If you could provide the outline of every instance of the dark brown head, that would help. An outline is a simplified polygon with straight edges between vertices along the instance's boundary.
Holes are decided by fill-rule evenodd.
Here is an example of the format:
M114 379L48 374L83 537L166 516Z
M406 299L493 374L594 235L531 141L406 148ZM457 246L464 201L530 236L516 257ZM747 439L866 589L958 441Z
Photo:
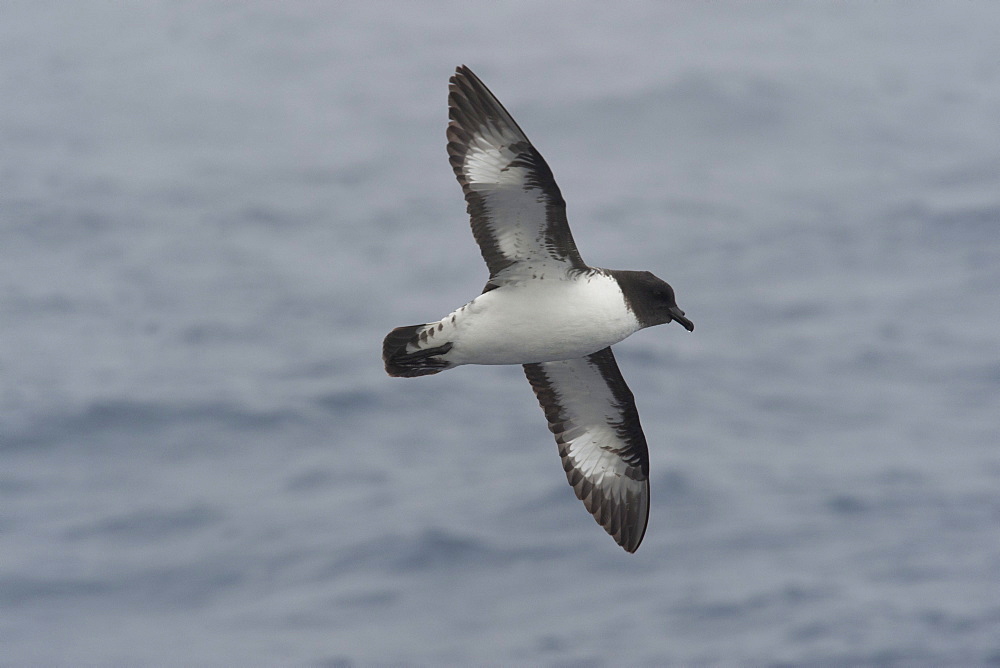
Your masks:
M676 321L689 331L693 331L694 325L677 305L674 292L671 286L648 271L625 271L613 270L609 272L617 279L625 297L626 303L643 328Z

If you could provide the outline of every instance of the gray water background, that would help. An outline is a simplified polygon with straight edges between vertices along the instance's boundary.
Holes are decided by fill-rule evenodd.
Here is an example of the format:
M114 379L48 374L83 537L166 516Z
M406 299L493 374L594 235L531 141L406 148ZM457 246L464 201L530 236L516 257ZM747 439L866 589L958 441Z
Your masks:
M4 665L654 665L980 665L1000 663L1000 16L997 3L340 3L6 2L0 5L0 662ZM461 62L470 65L506 104L555 170L583 258L596 266L652 270L672 283L697 330L663 327L641 332L616 348L651 444L652 510L646 541L634 557L621 551L589 517L565 481L551 436L519 367L467 367L418 380L388 379L379 361L380 341L390 327L436 319L478 294L486 277L444 149L447 79Z

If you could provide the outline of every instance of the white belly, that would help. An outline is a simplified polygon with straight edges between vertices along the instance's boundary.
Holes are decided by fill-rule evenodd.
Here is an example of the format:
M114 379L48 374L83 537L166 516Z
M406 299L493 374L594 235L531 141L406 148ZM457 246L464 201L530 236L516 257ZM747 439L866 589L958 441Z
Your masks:
M444 330L438 340L450 340L454 345L445 358L456 364L517 364L578 358L590 354L622 340L640 328L634 316L625 306L621 291L614 279L599 273L573 280L537 280L499 288L487 292L443 319Z

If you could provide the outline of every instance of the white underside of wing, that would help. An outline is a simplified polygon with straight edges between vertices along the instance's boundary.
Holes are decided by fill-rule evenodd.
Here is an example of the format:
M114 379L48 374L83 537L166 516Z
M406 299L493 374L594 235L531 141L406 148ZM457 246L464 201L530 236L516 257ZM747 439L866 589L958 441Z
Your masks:
M649 504L648 479L642 468L646 445L629 392L626 400L616 395L601 369L588 358L545 363L526 370L555 435L568 479L577 495L596 519L618 542L631 551L637 547L645 530Z
M470 144L463 168L470 189L481 194L487 209L486 223L501 253L510 260L522 262L552 263L551 258L544 248L544 235L548 225L544 194L539 188L527 188L528 168L516 165L510 166L518 155L506 148L513 139L490 135L476 135Z
M601 476L608 475L612 478L622 475L625 469L622 459L617 453L625 447L615 428L623 420L615 398L603 378L583 361L577 360L562 361L545 364L545 372L557 397L561 408L568 422L561 433L566 445L566 456L574 462L574 468L597 484Z
M519 138L498 134L487 134L488 128L480 127L469 143L467 152L463 166L463 170L470 186L485 185L492 187L501 186L512 186L523 187L528 173L524 167L509 167L510 163L516 158L516 154L507 148Z
M587 268L574 245L565 214L565 204L548 166L500 102L468 68L460 67L450 82L448 144L450 161L466 194L473 230L493 277L514 266Z

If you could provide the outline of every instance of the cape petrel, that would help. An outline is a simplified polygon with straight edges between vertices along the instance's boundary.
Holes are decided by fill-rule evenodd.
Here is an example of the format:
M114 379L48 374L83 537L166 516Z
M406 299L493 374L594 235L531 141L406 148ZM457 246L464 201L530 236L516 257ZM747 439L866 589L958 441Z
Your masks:
M649 509L648 450L632 394L621 375L610 346L641 329L675 321L691 332L695 326L677 305L672 287L648 271L609 270L586 265L577 250L566 217L566 206L548 165L501 103L469 68L461 65L450 80L447 148L451 164L464 192L472 230L490 274L482 294L438 321L396 328L383 339L383 360L389 376L412 377L433 374L464 364L522 364L556 440L569 483L599 524L629 553L638 549L646 529Z

